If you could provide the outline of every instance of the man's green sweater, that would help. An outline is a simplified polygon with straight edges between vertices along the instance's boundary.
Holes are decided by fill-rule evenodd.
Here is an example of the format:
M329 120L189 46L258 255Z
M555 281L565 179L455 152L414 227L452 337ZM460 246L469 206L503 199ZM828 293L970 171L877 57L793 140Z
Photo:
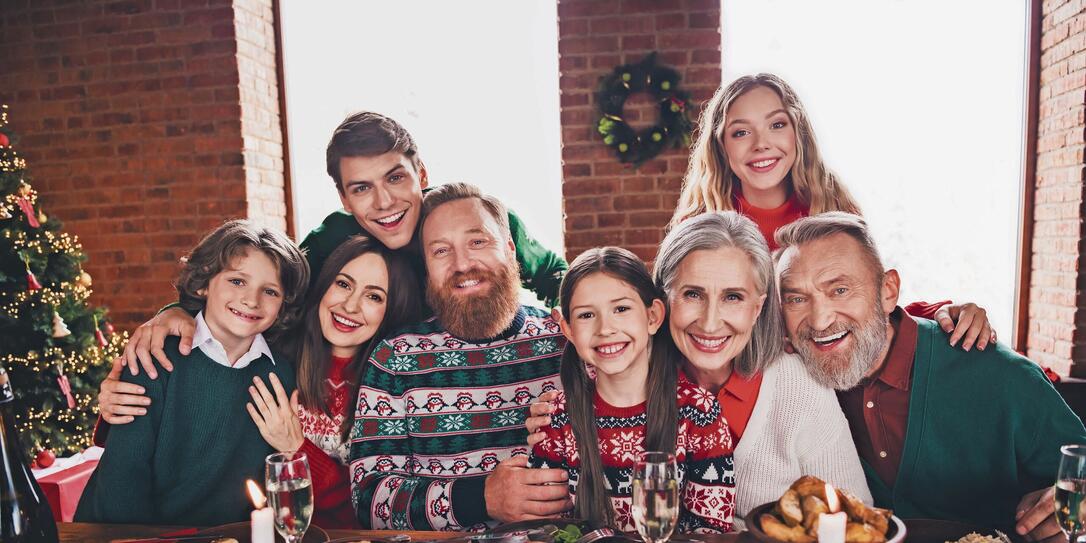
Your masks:
M558 289L568 265L564 259L546 248L528 234L522 221L513 211L508 212L511 235L520 269L520 276L523 286L536 294L538 298L551 307L557 304ZM310 267L312 280L315 281L326 259L336 248L350 237L365 233L354 216L341 209L328 215L323 222L309 233L299 246L305 251ZM420 261L420 276L424 274Z
M245 479L252 479L263 487L264 458L273 451L260 434L245 407L254 376L259 376L267 382L267 375L274 372L290 393L296 385L291 361L276 355L275 364L265 355L244 368L234 369L215 363L195 347L187 358L177 351L178 337L169 337L165 347L166 353L175 364L173 372L160 371L157 379L151 381L143 371L135 377L124 371L123 380L143 386L151 401L147 415L136 417L134 422L111 428L105 451L82 496L74 520L84 522L140 523L190 525L215 525L246 520L252 507L246 492Z
M895 486L888 487L867 462L863 465L877 506L893 509L901 518L930 518L960 520L987 527L1009 529L1014 523L1016 507L1023 495L1054 483L1060 458L1060 446L1071 443L1086 444L1086 430L1036 364L998 343L984 351L965 351L950 346L945 333L932 321L918 319L919 329L911 381L908 418L904 447Z

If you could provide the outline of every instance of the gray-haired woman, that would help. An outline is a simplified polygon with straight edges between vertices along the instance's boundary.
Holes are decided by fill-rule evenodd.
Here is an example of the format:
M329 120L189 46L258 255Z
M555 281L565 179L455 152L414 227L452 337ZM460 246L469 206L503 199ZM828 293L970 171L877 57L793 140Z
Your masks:
M775 500L801 475L815 475L861 498L866 504L872 501L849 428L833 391L814 382L797 355L783 353L784 330L770 251L755 223L734 211L703 213L676 226L662 242L655 264L654 279L667 295L668 311L666 330L685 359L682 370L699 386L716 393L737 443L734 453L737 495L735 515L737 529L742 527L741 518L759 504ZM549 421L545 416L529 419L530 431ZM542 404L534 404L531 411L535 416L547 410Z

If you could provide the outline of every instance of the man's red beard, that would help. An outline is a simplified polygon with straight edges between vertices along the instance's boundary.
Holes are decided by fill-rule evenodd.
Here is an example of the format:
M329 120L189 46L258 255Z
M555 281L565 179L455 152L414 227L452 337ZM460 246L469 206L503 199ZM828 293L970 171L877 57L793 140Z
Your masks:
M469 340L479 340L495 337L507 328L512 322L519 307L519 273L517 264L514 260L510 265L501 267L496 273L485 270L475 270L467 272L457 272L441 285L436 287L428 281L426 295L427 301L440 321L452 335ZM458 296L455 285L471 279L478 279L490 285L485 292Z

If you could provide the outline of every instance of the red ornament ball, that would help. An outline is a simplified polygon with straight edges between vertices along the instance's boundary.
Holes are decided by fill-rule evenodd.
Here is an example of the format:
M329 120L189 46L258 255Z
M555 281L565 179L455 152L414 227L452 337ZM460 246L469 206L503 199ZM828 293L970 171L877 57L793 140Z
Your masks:
M10 141L8 137L4 134L0 132L0 147L6 147L9 145Z
M55 454L49 449L44 449L38 453L34 461L42 468L47 468L51 466L55 462L56 458Z

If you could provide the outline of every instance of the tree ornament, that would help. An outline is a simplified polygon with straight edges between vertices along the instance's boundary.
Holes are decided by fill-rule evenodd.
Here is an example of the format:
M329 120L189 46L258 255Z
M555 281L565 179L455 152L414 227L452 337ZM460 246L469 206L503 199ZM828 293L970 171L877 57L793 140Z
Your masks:
M69 410L74 409L76 404L74 398L71 393L71 386L67 376L62 373L57 379L58 385L65 398Z
M37 217L38 223L39 221L39 225L47 222L48 218L44 211L39 211Z
M42 289L43 287L31 270L29 266L29 263L25 255L21 255L23 259L26 271L27 277L26 275L28 286L27 291L34 291Z
M99 328L97 316L94 316L94 320L95 336L97 342L100 347L104 349L108 346L108 342L105 337L101 329ZM112 336L113 328L107 321L106 326L108 331Z
M0 133L0 147L6 147L10 145L10 141L6 134Z
M18 194L23 197L29 197L30 193L31 193L32 187L27 183L23 180L21 180L20 185L18 190Z
M69 336L71 333L66 324L63 320L59 313L54 310L52 338L60 338Z
M0 220L7 220L12 218L12 215L7 207L1 204L0 205Z
M16 199L18 205L25 215L30 226L36 228L41 227L37 217L35 216L33 207L28 198L21 196Z
M92 278L90 274L85 271L82 271L78 278L78 283L82 286L88 288L92 286Z
M602 79L596 98L601 116L596 129L601 135L605 144L616 152L621 163L632 163L635 167L655 157L667 147L678 147L689 144L691 124L685 110L687 94L678 88L679 73L674 69L657 65L655 51L636 63L619 66L610 74ZM637 132L624 121L624 107L629 95L646 92L657 106L658 116L656 124Z
M115 330L112 324L108 321L106 321L104 325L105 333L112 336L115 332Z
M40 468L47 468L53 465L56 459L55 453L50 449L47 448L40 451L35 457L35 461Z

